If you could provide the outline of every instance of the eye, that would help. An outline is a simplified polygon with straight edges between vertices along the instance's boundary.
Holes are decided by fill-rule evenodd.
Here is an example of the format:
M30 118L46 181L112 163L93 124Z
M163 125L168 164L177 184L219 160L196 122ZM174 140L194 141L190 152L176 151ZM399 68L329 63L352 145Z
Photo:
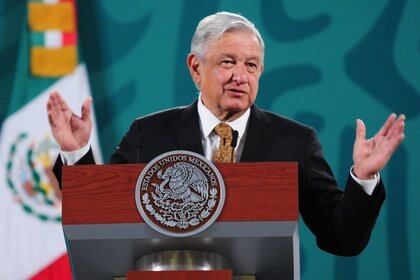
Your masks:
M234 65L234 61L230 60L222 60L221 62L221 66L227 68L229 68L233 66Z
M249 72L254 72L256 71L258 67L257 64L250 62L248 63L247 64L247 68Z

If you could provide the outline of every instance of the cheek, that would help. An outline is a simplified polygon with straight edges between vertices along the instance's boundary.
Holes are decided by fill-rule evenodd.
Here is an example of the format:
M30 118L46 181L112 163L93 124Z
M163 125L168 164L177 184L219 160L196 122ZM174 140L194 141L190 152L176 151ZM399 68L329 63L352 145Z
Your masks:
M257 77L251 76L249 81L251 82L249 83L251 92L250 98L254 100L255 99L258 92L259 84L259 77Z
M220 85L224 86L225 84L229 82L231 75L231 71L227 69L222 69L218 68L220 69L214 69L212 75L219 86Z

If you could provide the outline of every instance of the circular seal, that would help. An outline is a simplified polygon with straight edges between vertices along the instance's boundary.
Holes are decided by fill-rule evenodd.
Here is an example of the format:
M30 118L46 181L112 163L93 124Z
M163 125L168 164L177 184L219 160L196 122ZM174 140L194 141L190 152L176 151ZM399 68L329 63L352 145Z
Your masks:
M160 233L171 236L182 237L193 235L202 231L211 225L218 217L223 207L225 198L225 186L221 175L215 165L199 154L187 151L179 150L162 154L148 163L142 171L137 181L135 195L136 204L141 216L147 224Z
M61 192L52 170L52 166L57 155L58 151L58 147L48 134L42 139L38 139L27 132L19 132L14 139L9 145L7 160L5 167L6 182L13 195L14 201L21 205L22 209L28 214L32 215L42 221L61 223Z

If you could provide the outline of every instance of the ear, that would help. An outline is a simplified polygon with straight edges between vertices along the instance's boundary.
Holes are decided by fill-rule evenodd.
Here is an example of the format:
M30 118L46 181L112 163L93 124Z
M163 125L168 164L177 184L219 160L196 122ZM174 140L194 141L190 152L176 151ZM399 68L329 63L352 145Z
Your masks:
M189 54L187 58L187 65L189 69L191 77L197 85L199 85L201 81L200 68L201 62L198 57L194 54Z

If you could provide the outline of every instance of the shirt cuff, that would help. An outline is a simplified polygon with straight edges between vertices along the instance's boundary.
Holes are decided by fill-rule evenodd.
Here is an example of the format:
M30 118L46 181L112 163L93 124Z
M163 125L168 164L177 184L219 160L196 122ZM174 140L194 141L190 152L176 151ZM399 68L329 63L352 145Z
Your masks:
M78 161L85 155L87 154L90 148L90 144L88 142L88 144L81 148L77 150L73 151L64 151L60 149L60 156L62 161L64 165L73 165Z
M363 180L356 177L353 171L353 165L350 170L350 174L355 181L360 185L361 185L363 189L368 195L372 195L373 192L375 188L379 183L380 179L380 175L379 173L375 174L373 179L371 179Z

